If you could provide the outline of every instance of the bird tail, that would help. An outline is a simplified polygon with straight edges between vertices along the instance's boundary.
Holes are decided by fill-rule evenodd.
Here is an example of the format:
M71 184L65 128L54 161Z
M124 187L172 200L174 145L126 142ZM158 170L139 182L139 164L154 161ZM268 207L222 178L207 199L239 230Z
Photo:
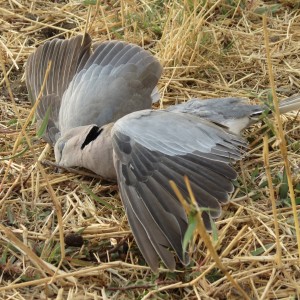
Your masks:
M280 103L279 108L280 114L284 114L291 111L296 111L300 110L300 94L298 94L287 98L283 101Z
M284 114L292 111L296 111L300 110L300 94L298 94L287 98L279 103L279 110L280 114ZM258 117L260 117L262 114L263 113L267 111L268 115L269 114L273 113L269 106L263 106L262 109L257 110L253 112L250 114L250 118L254 120L258 120L257 116Z

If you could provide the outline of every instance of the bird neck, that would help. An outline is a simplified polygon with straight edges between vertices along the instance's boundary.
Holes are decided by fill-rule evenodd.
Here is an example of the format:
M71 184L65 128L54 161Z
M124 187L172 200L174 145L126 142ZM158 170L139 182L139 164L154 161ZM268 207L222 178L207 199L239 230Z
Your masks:
M84 158L82 161L82 166L94 172L99 175L105 179L116 180L116 172L114 167L113 158L113 150L111 134L111 130L113 126L113 123L103 126L103 132L94 140L90 143L83 149L82 158Z

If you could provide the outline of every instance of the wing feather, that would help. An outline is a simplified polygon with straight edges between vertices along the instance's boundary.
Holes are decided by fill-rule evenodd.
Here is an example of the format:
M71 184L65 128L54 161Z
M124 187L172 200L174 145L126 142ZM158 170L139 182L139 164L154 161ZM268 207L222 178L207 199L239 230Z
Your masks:
M137 241L146 260L152 269L156 270L158 266L158 256L162 259L166 266L171 269L175 267L172 251L173 249L183 264L188 263L187 253L183 253L182 244L187 227L187 216L170 185L169 181L173 180L186 199L189 199L189 194L184 182L184 176L188 177L199 206L210 210L203 213L204 223L209 231L211 228L210 217L215 218L219 217L221 212L221 204L228 201L229 195L233 190L232 180L236 178L236 173L230 164L241 158L242 154L240 147L245 147L243 140L237 136L225 131L223 127L201 119L196 116L180 113L174 113L166 111L157 111L145 110L128 115L117 121L112 130L114 157L121 197L123 201L134 236L138 236ZM147 247L141 245L146 243Z
M76 74L65 93L63 97L62 103L59 115L59 128L62 133L66 132L68 129L89 124L95 124L100 127L108 123L113 122L126 115L134 111L151 108L152 103L152 99L151 95L156 86L162 71L162 67L155 57L138 46L119 41L111 41L98 44L94 51L80 72Z
M135 239L140 250L144 253L144 257L147 262L151 268L151 269L156 270L157 270L159 265L158 256L156 251L149 239L147 233L144 228L141 222L140 222L131 206L130 202L128 198L128 193L126 193L123 189L121 192L124 196L122 200L124 204L126 213L128 217L129 223L132 229Z
M112 41L101 43L96 43L93 48L95 52L91 53L91 38L87 34L67 40L54 39L40 46L28 59L26 70L26 82L31 102L34 103L41 89L48 64L52 60L51 67L37 112L39 124L45 117L46 113L50 107L50 116L44 139L48 142L55 143L59 132L63 134L69 129L84 125L95 124L101 126L114 121L131 112L152 107L152 91L156 90L153 95L157 101L156 85L161 75L162 68L159 62L149 53L138 46L119 41Z
M82 36L80 35L76 37L68 40L55 39L47 42L41 46L28 58L25 74L27 88L29 92L29 97L32 104L36 101L41 89L49 62L52 62L50 71L47 78L45 87L42 93L42 97L37 108L37 116L39 124L43 120L49 107L51 108L49 120L46 132L44 138L48 143L54 144L58 130L58 116L64 91L67 89L70 82L76 73L76 72L80 71L79 66L85 63L90 54L91 40L88 35Z

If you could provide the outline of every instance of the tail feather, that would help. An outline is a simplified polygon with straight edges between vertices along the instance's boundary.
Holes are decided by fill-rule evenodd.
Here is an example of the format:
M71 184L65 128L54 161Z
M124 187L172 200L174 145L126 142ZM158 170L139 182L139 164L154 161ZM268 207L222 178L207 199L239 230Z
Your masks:
M280 114L284 114L292 111L296 111L300 110L300 94L298 94L287 98L279 103L279 110ZM270 114L273 112L272 111L269 106L265 106L260 110L258 110L251 113L250 116L251 119L258 120L259 116L261 116L262 113L268 111L266 112Z

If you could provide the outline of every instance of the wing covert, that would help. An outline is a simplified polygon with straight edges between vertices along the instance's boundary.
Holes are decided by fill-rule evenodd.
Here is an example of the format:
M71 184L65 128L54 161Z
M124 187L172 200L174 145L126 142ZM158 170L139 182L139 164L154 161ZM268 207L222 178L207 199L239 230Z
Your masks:
M157 84L162 72L162 67L155 57L137 45L130 44L120 41L108 41L110 42L98 43L93 53L81 70L73 79L63 97L61 108L59 115L59 125L62 132L74 127L92 124L96 124L100 127L103 125L117 120L125 115L134 111L151 108L152 100L151 95Z

